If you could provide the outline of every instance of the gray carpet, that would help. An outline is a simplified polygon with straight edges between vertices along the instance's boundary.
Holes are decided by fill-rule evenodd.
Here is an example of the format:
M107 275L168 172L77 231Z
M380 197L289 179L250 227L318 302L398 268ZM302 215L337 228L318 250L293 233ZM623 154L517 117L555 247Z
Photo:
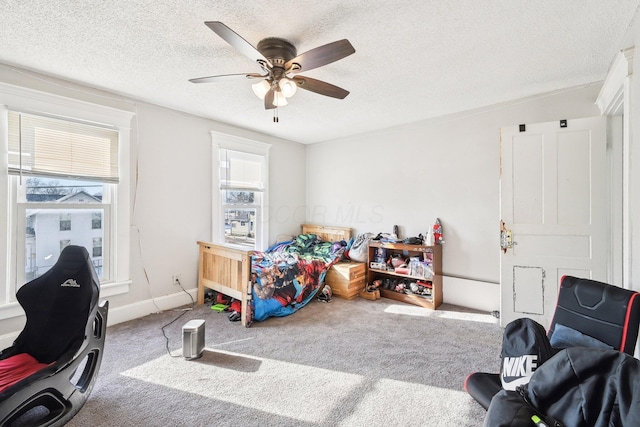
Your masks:
M358 298L350 301L334 298L329 304L315 300L292 316L269 319L246 328L205 306L198 306L165 328L169 341L169 355L161 328L182 313L170 310L108 328L104 358L97 382L88 402L68 426L386 426L481 426L485 411L462 390L466 374L477 370L498 371L502 332L493 317L445 305L440 310L432 311L386 299L371 301ZM200 359L189 361L182 358L182 327L189 319L206 319L205 352Z

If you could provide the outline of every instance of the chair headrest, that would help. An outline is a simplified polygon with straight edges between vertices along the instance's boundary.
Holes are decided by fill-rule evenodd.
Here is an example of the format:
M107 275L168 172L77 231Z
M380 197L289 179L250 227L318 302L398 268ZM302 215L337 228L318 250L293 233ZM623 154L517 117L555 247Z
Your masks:
M16 343L23 347L22 350L30 354L43 363L55 361L63 354L80 345L84 338L87 324L92 321L92 315L97 309L99 297L99 281L88 252L84 247L74 245L65 247L56 263L44 274L21 287L16 296L26 313L27 323Z

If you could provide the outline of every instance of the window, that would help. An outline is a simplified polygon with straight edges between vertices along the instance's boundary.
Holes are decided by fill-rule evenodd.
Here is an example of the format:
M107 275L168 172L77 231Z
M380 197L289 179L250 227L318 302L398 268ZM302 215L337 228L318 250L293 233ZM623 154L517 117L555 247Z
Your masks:
M6 200L0 210L0 223L6 224L7 233L0 233L0 272L6 276L0 282L0 319L18 316L21 312L15 309L15 292L23 283L42 274L56 262L61 250L69 244L86 247L101 279L101 296L106 297L127 292L130 283L129 272L129 231L130 223L128 170L122 174L121 165L129 165L129 136L132 113L0 83L0 158L6 159L0 162L0 200Z
M220 213L214 220L214 241L255 249L263 248L267 241L268 229L264 211L267 198L268 156L269 145L220 134L213 133L215 154L214 158L218 163L218 178L214 186L214 201L219 200L219 209L215 210Z
M102 257L103 229L93 227L94 219L111 212L110 194L115 191L115 185L118 181L118 131L110 127L14 111L8 111L9 130L8 137L8 172L15 177L18 222L22 220L32 225L33 235L16 235L18 249L24 247L16 255L16 265L25 265L24 274L17 272L18 283L40 276L55 264L62 249L71 244L82 246L90 250L93 262ZM103 269L99 275L100 280L111 280L109 269ZM49 242L60 240L59 249L51 247ZM50 219L58 217L58 229ZM95 243L97 238L101 242L97 251ZM108 261L101 260L103 265L109 265Z
M256 249L256 237L258 224L261 220L262 212L264 185L262 179L263 157L259 155L246 153L224 149L220 149L220 184L221 204L223 209L224 223L224 242Z
M71 230L71 215L68 213L64 214L60 214L59 224L59 229L60 231L64 231Z
M94 238L93 239L93 249L92 254L93 258L103 257L102 256L102 238L100 237L96 237Z
M99 212L94 212L92 217L92 221L91 228L95 230L97 229L101 229L102 227L102 214Z

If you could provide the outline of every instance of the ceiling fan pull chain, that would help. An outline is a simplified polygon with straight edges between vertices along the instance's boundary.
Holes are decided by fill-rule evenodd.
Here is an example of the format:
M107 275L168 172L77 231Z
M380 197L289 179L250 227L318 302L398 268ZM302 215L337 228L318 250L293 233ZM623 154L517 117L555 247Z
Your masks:
M274 115L273 119L274 123L278 123L279 121L278 112L278 108L277 106L274 110Z

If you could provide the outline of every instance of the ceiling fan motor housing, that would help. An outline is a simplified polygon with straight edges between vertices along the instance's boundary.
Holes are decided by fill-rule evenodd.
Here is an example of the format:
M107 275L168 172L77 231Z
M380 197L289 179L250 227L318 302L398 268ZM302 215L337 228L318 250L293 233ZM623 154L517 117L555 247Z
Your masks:
M291 43L284 39L273 37L267 38L260 41L257 46L257 50L275 66L284 67L284 64L297 56L297 50Z

